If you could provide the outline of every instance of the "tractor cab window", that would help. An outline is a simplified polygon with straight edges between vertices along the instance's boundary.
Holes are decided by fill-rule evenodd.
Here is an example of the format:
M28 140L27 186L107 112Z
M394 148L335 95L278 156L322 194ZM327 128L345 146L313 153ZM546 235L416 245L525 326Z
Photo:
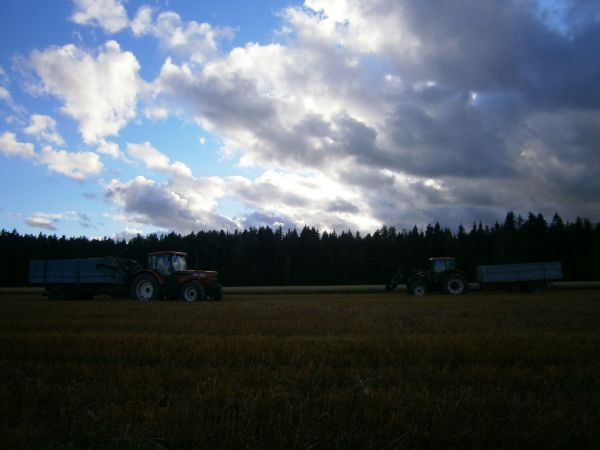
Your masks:
M182 271L186 270L187 266L185 257L180 255L173 255L172 258L172 263L173 271L175 272Z
M432 263L432 270L435 272L442 272L446 270L446 261L444 260L433 260Z
M149 267L162 275L166 276L171 275L171 263L168 255L153 255L149 257Z
M435 272L440 273L448 270L452 270L455 269L455 260L453 259L436 259L432 260L432 270Z

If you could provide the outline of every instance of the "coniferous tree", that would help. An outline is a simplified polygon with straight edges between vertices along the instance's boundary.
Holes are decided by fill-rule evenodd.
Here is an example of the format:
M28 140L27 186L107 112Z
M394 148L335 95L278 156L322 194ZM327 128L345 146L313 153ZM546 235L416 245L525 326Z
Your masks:
M476 221L468 232L461 224L455 234L437 222L421 230L416 226L409 230L398 231L393 227L384 227L364 236L350 230L342 232L320 232L313 227L306 226L301 230L261 227L232 232L218 231L199 231L183 236L177 233L138 235L127 242L108 238L96 239L39 234L35 235L20 235L16 230L0 232L0 286L18 286L27 284L29 261L33 259L78 258L117 256L136 259L145 265L148 253L160 250L179 250L187 252L189 267L219 270L224 285L261 285L385 283L399 267L424 268L430 256L454 256L472 280L475 276L475 267L479 264L508 263L556 260L562 262L566 280L600 280L600 263L593 250L600 247L600 224L593 224L586 218L578 218L573 222L566 222L556 212L549 224L542 214L529 213L526 220L509 210L503 223L497 223L491 227Z

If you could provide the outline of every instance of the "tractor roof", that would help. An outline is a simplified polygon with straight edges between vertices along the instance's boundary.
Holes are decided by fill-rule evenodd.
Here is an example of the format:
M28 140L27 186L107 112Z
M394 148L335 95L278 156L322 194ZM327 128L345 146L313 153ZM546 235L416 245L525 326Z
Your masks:
M186 257L187 253L178 251L156 251L158 252L154 252L147 254L150 256L158 256L171 255L182 256Z

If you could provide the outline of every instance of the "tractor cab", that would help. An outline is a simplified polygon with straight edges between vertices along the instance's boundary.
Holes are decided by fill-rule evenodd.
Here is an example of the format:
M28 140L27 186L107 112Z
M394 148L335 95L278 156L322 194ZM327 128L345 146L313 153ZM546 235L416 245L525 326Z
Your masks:
M430 266L428 271L424 271L422 275L426 278L432 283L437 284L441 283L443 279L447 276L447 274L456 270L456 260L452 257L433 257L429 259Z
M455 258L449 257L434 257L429 259L431 271L436 273L440 273L456 269L456 262Z
M187 270L186 253L168 251L166 252L156 252L148 254L148 268L166 277L174 275L178 272Z

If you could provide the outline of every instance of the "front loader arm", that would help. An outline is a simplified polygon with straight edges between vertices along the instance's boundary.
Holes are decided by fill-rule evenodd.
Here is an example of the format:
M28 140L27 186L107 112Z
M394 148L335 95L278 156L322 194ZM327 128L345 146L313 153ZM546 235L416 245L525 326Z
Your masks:
M405 268L401 267L395 274L390 281L386 285L385 289L387 290L385 291L391 291L395 289L399 284L405 284L407 280L408 276L408 272Z

